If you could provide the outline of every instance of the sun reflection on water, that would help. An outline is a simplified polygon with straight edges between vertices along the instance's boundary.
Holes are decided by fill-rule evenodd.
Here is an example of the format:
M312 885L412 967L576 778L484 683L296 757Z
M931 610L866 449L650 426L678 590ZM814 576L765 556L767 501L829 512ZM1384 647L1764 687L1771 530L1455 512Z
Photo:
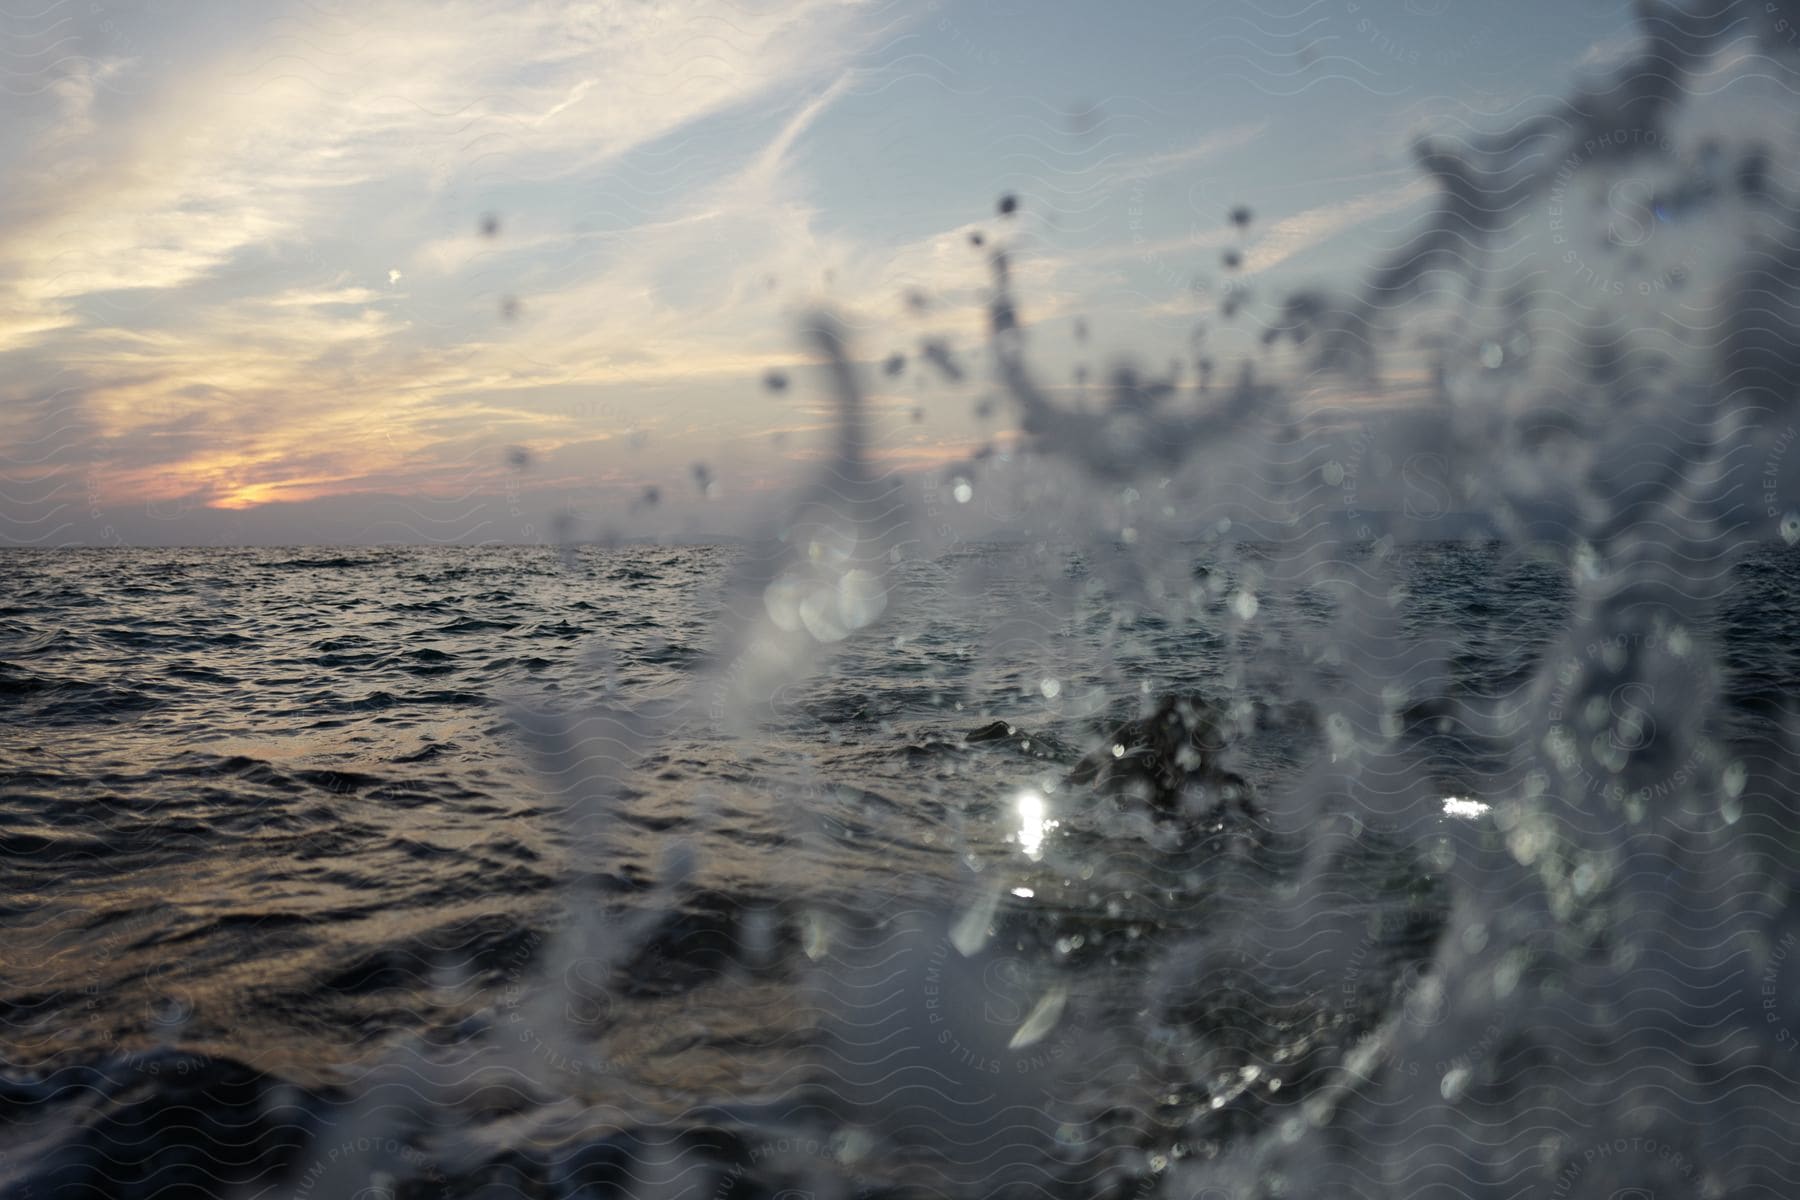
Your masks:
M1043 840L1048 832L1056 827L1058 822L1046 817L1046 802L1038 792L1026 791L1017 798L1016 805L1020 824L1015 838L1027 857L1035 861L1041 858Z

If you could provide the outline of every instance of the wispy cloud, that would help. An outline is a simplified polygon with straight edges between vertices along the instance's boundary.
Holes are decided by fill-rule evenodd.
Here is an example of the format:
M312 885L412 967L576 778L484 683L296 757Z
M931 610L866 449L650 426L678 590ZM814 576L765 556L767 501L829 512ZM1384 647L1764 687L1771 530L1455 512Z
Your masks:
M1396 213L1432 194L1433 186L1428 180L1418 179L1403 185L1387 188L1349 200L1317 207L1274 221L1251 242L1245 254L1244 269L1252 273L1270 270L1346 231L1380 217Z
M859 5L820 0L756 11L718 0L601 10L581 3L388 5L352 15L296 5L230 13L189 10L134 32L143 53L47 66L41 93L5 145L8 173L27 183L0 210L0 352L15 356L8 392L19 398L47 384L22 372L28 350L36 367L81 374L79 423L109 491L151 496L196 489L223 506L302 494L381 474L430 443L423 419L487 415L472 395L533 382L635 378L747 368L746 355L698 356L668 335L627 340L643 361L624 372L611 355L576 358L502 325L488 290L513 287L576 237L566 230L484 237L473 222L483 198L530 186L551 199L599 185L622 158L674 132L815 78L853 47ZM767 174L835 92L827 87L752 167ZM635 311L630 287L595 294L587 311ZM317 446L333 446L331 469L294 469ZM197 420L210 426L204 445L168 434ZM659 223L648 220L635 231L654 244ZM232 28L230 37L209 36L213 18Z
M1108 170L1123 179L1144 180L1187 169L1255 143L1267 133L1272 122L1265 119L1234 126L1207 134L1189 145L1177 150L1126 160L1120 163L1108 165Z
M516 484L503 449L527 446L538 486L687 471L708 454L767 480L815 434L817 398L791 338L797 315L823 304L842 314L871 360L903 352L912 364L877 396L895 463L953 462L995 431L976 414L995 247L1005 245L1027 323L1041 330L1077 312L1131 338L1193 300L1178 277L1241 245L1250 271L1296 263L1338 234L1405 206L1419 185L1391 187L1348 158L1311 174L1301 210L1239 232L1201 184L1257 195L1239 182L1291 149L1279 114L1208 129L1151 102L1180 90L1140 79L1140 58L1094 59L1092 80L1025 69L993 88L934 67L980 55L984 81L1003 59L973 19L945 34L926 5L858 0L681 0L652 4L560 0L196 3L142 10L58 11L54 54L23 54L0 113L0 493L0 527L56 528L56 505L180 504L226 509L363 492L454 496ZM1084 94L1103 96L1120 117L1098 138L1049 119ZM923 341L951 344L969 370L959 383L919 363ZM1007 187L1027 196L1023 212L1001 220L989 205ZM1154 200L1139 226L1127 194L1147 180ZM1154 296L1137 279L1146 260L1169 267ZM1066 360L1089 352L1047 335L1037 345ZM790 378L786 391L762 388L771 371Z

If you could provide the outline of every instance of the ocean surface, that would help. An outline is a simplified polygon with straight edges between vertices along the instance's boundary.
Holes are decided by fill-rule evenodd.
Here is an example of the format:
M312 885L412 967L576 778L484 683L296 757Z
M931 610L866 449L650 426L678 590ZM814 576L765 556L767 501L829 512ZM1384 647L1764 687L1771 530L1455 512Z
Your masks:
M889 996L871 962L931 973L991 920L1007 945L970 1002L1007 1036L987 1046L929 999L916 1014L943 1105L995 1106L979 1081L1030 1079L1081 1108L1042 1132L1050 1147L1092 1149L1079 1191L1131 1193L1135 1176L1099 1152L1135 1137L1146 1155L1203 1153L1197 1140L1119 1134L1116 1110L1215 1115L1211 1154L1267 1115L1240 1097L1262 1071L1305 1089L1298 1062L1343 1046L1401 996L1407 959L1434 930L1425 842L1440 825L1478 837L1485 817L1442 815L1443 798L1494 799L1507 780L1503 744L1425 707L1393 732L1414 781L1395 793L1396 842L1345 867L1346 929L1380 928L1378 970L1334 960L1311 985L1319 1013L1228 1028L1230 973L1215 966L1177 989L1208 1018L1162 1016L1165 1073L1215 1079L1210 1092L1179 1082L1148 1099L1138 980L1166 997L1175 934L1277 890L1308 835L1213 827L1181 831L1080 795L1062 775L1153 696L1199 691L1246 713L1234 765L1267 798L1303 786L1325 740L1314 717L1332 696L1284 694L1268 648L1328 634L1343 598L1328 587L1266 597L1252 622L1234 580L1257 549L1193 551L1195 590L1179 604L1123 603L1084 556L1025 546L965 546L898 566L885 613L744 726L707 703L742 547L12 550L0 562L0 1173L7 1194L456 1195L559 1194L702 1160L724 1194L840 1194L807 1177L827 1158L868 1192L917 1186L909 1161L951 1161L874 1113L889 1052L845 1032ZM1345 567L1350 589L1405 586L1393 648L1443 646L1433 690L1504 714L1567 621L1570 590L1559 569L1487 546L1432 545ZM1800 552L1773 547L1738 564L1733 589L1695 637L1721 671L1720 737L1760 737L1800 668ZM655 734L591 751L612 766L572 779L543 748L595 713L659 713ZM375 1083L434 1113L402 1132ZM1052 1084L1049 1058L1094 1052L1077 1085ZM872 1149L820 1129L855 1111ZM1232 1047L1236 1092L1218 1086L1220 1045ZM805 1066L837 1055L825 1094ZM966 740L998 719L1011 736ZM858 942L875 925L906 938ZM1034 1129L993 1141L1032 1147ZM1099 1068L1143 1059L1118 1079ZM1044 987L1043 964L1070 970Z

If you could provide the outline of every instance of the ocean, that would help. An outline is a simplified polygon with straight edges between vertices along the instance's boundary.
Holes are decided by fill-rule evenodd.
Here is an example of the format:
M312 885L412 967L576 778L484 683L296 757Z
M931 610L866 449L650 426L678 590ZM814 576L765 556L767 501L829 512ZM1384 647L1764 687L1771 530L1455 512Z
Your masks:
M729 616L767 601L733 587L749 546L11 550L0 579L0 1191L7 1195L583 1195L662 1188L673 1194L1137 1194L1177 1159L1231 1155L1327 1095L1330 1072L1381 1022L1418 1011L1421 970L1446 914L1445 846L1504 843L1490 811L1521 787L1506 724L1555 675L1544 663L1572 616L1567 571L1491 543L1364 548L1299 589L1263 588L1249 617L1241 580L1268 574L1266 548L1213 543L1158 576L1191 582L1187 594L1134 603L1095 549L965 544L897 562L881 614L748 716L723 710ZM1233 717L1232 764L1260 799L1255 816L1161 817L1070 784L1068 770L1161 695L1205 695ZM1688 632L1696 676L1718 681L1709 730L1726 749L1772 737L1800 663L1794 606L1800 551L1773 546L1739 562L1724 601ZM1378 799L1348 831L1286 819L1314 809L1322 769L1342 783L1338 731L1320 714L1376 704L1327 652L1358 590L1398 596L1390 676L1412 680L1357 785ZM1267 921L1312 897L1292 946ZM1439 650L1413 670L1395 664L1426 644Z

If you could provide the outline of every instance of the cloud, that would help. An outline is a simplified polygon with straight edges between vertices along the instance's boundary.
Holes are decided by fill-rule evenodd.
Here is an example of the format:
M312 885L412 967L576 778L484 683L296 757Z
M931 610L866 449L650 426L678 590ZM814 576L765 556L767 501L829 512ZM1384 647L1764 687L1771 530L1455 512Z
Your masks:
M1267 132L1271 122L1266 119L1234 126L1208 134L1190 145L1179 150L1131 159L1107 166L1108 173L1124 179L1139 181L1187 169L1230 152L1253 144Z
M247 10L197 4L120 31L135 53L57 61L18 95L0 96L0 163L22 186L0 204L0 337L15 401L79 372L77 429L97 496L200 494L233 508L410 470L429 487L433 439L449 442L506 413L493 396L557 381L615 382L755 369L761 359L737 346L695 354L670 321L625 344L636 364L615 353L579 356L503 327L493 290L519 286L570 246L568 232L523 229L484 239L474 227L481 194L529 188L535 204L578 194L660 139L818 79L854 45L861 4L814 0L753 10L722 0L617 7L530 0L515 4L389 4L360 12L354 22L299 3ZM827 87L785 131L789 143L832 98ZM44 467L7 465L7 481L43 478ZM612 290L597 307L630 307L631 293ZM765 173L786 153L779 142L764 152Z
M1433 193L1430 183L1422 178L1352 198L1312 207L1284 217L1262 222L1249 237L1242 269L1246 272L1262 272L1285 262L1343 232L1381 216L1390 215ZM1081 263L1091 266L1170 259L1221 251L1245 241L1244 236L1221 221L1216 227L1160 238L1145 238L1102 246L1079 254Z
M1244 270L1251 273L1264 272L1284 263L1341 233L1379 217L1394 214L1434 193L1433 185L1426 179L1416 179L1406 184L1377 191L1353 199L1317 207L1273 222L1251 242L1245 254Z
M817 396L790 336L798 315L821 304L839 311L871 359L904 350L916 364L879 403L895 421L896 455L910 464L950 460L990 431L971 415L981 372L956 386L916 368L919 341L943 338L972 365L985 335L994 246L1005 241L1028 324L1044 325L1116 287L1121 262L1235 245L1233 229L1182 237L1152 220L1141 243L1068 251L1033 207L1011 223L965 220L970 167L929 162L922 203L873 193L846 219L821 197L845 194L846 148L880 155L882 136L964 152L961 101L921 116L893 107L889 91L912 79L909 55L878 66L916 18L871 2L698 0L600 5L578 0L403 0L351 10L287 1L255 6L199 1L175 7L70 15L68 52L30 60L16 89L0 95L0 165L13 185L0 194L0 433L27 451L0 460L0 492L30 500L0 519L40 529L72 493L95 511L151 502L234 509L359 492L453 496L510 485L502 448L526 444L564 480L687 467L713 452L740 456L743 479L774 479L806 439L769 449L769 428L803 429ZM1170 139L1176 149L1088 164L1058 201L1075 212L1103 186L1197 170L1267 141L1268 120ZM1278 263L1387 208L1380 194L1293 215L1258 231L1251 266ZM795 377L779 398L758 385L771 368ZM915 291L936 302L922 314L902 302ZM929 424L912 426L913 405L929 406Z

